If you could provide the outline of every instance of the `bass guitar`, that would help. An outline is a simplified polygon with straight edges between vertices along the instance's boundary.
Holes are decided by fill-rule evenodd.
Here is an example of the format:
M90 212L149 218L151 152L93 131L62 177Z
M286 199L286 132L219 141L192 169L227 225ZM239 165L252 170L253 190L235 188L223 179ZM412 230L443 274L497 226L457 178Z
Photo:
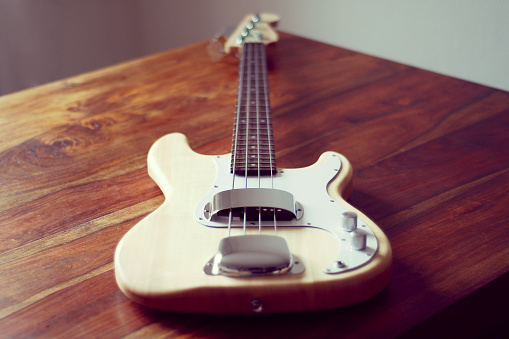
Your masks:
M148 173L165 195L164 203L126 233L117 246L114 259L116 282L125 295L143 305L165 310L193 313L267 313L321 310L345 306L363 301L380 292L389 281L392 261L391 247L386 236L370 219L346 202L352 190L352 166L342 154L327 151L310 167L295 169L283 169L276 166L265 51L265 45L277 41L279 35L273 28L277 18L272 14L247 15L225 44L225 52L240 54L237 103L235 111L231 154L212 156L198 154L191 150L184 135L175 133L164 136L153 144L148 155Z

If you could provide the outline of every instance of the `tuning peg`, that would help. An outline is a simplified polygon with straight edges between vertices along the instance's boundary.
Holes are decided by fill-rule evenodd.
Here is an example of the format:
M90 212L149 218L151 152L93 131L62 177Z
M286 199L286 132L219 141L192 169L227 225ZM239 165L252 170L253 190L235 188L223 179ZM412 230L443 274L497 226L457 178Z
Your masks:
M244 38L244 36L240 35L242 36L237 37L235 41L236 44L239 45L243 42Z
M261 21L260 16L257 14L255 14L247 24L246 26L247 30L253 30L251 29L255 28L255 24Z
M220 33L218 33L212 38L207 46L207 53L213 62L217 62L221 60L226 53L224 47L228 37L231 36L234 30L234 27L227 26L229 27L224 27Z
M224 44L225 40L222 34L217 34L214 38L210 40L209 44L207 46L207 53L211 59L211 60L215 62L219 62L223 57L225 54L224 48Z

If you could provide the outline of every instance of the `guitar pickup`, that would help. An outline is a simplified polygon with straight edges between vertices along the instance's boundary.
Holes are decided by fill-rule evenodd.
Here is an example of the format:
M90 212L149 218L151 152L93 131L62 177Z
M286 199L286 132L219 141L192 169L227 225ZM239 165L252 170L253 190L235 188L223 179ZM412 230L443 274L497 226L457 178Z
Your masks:
M282 190L263 188L247 188L243 189L236 189L226 190L218 193L213 196L210 202L205 205L204 212L204 216L211 221L215 221L223 217L229 217L231 213L233 218L245 219L250 221L265 220L284 220L301 219L304 213L302 205L294 199L292 194Z

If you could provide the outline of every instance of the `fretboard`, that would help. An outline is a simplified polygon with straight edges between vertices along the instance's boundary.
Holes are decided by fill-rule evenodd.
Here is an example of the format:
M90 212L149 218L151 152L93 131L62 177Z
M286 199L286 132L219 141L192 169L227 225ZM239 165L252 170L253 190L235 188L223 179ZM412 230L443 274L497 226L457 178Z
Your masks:
M231 171L239 175L252 176L270 175L276 171L275 155L268 86L265 47L263 43L245 43L242 49L239 74L238 92L233 134Z

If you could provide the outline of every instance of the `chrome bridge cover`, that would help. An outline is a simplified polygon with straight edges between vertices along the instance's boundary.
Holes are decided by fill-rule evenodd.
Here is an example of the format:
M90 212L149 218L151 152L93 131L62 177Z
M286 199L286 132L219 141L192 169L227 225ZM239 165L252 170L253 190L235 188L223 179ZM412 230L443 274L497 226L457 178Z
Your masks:
M209 275L222 275L239 277L263 275L292 274L298 274L304 272L304 266L300 261L291 255L285 239L277 236L267 235L242 235L224 238L220 243L218 252L214 256L204 267L204 272Z

